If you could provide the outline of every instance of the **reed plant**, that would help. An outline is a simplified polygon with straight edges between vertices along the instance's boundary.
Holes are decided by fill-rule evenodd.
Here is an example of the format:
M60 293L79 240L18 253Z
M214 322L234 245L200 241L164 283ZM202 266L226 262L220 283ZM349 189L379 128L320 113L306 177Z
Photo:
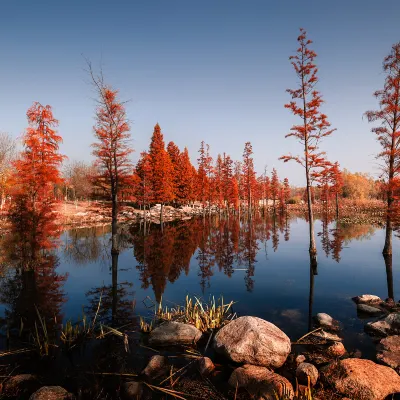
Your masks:
M155 309L155 322L164 321L177 321L193 325L194 326L203 332L214 329L218 329L220 328L235 318L236 314L232 312L233 301L225 304L222 296L216 300L214 296L207 302L195 297L192 298L187 295L185 299L185 305L177 305L173 307L163 306L162 299L159 304ZM140 324L142 331L148 331L152 329L153 324L149 324L144 322Z
M35 328L34 332L32 333L33 341L34 346L38 352L42 356L50 356L50 349L58 347L55 343L54 338L50 336L47 327L46 321L44 317L42 317L38 309L35 304L35 307L38 319L34 324Z

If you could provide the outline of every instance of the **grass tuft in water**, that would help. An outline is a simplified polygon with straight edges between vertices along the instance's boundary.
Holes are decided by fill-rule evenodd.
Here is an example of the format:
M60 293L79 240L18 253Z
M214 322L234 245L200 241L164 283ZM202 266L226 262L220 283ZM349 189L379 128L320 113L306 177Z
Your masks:
M214 329L218 329L225 325L237 316L232 312L233 300L226 305L222 296L216 300L214 296L207 302L194 296L193 298L186 296L185 305L177 305L173 307L163 306L162 301L155 307L155 311L154 320L148 323L141 317L140 324L141 331L147 333L151 331L157 322L166 321L175 321L190 324L204 332Z

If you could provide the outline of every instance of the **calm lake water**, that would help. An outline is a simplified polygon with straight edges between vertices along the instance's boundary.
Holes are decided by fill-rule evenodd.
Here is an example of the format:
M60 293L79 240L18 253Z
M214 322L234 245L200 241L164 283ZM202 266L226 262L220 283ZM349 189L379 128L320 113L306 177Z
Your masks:
M367 293L386 298L394 292L395 299L399 300L400 282L400 253L399 238L394 238L392 267L386 265L381 253L384 242L384 230L366 225L341 225L326 219L315 221L315 231L317 236L318 262L317 275L310 268L308 249L307 222L303 219L280 217L256 218L250 223L233 219L196 219L166 224L162 233L159 226L152 225L145 236L139 224L125 228L121 236L122 249L117 260L110 260L110 231L108 227L83 228L65 231L61 234L57 248L48 250L36 273L21 271L12 260L3 263L4 273L0 280L0 312L3 334L7 328L17 330L22 319L26 326L36 318L35 306L45 315L59 321L82 319L82 307L88 316L93 315L97 307L99 296L102 295L101 318L113 317L121 320L132 315L132 303L136 302L135 313L144 316L152 313L152 304L161 300L165 306L184 302L186 294L199 296L207 300L211 296L223 296L225 302L235 300L234 311L241 315L254 315L271 321L287 333L293 341L308 331L310 315L324 311L343 323L344 343L348 349L360 349L366 357L372 354L373 343L363 330L366 320L359 319L351 297Z

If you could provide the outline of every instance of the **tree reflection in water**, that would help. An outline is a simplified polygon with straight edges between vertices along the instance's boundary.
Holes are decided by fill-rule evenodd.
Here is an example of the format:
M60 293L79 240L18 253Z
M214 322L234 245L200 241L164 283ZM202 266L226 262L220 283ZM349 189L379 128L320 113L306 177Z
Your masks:
M63 320L62 307L67 300L63 287L69 275L56 273L59 262L56 250L60 233L58 228L49 217L49 213L30 213L21 211L12 219L11 232L3 238L1 245L1 262L3 275L0 281L0 302L6 306L2 325L11 331L21 331L22 339L26 339L33 330L38 317L37 310L46 322L48 331L53 333Z
M181 221L165 224L163 231L153 223L143 230L137 224L119 231L120 249L132 248L142 288L152 287L156 301L160 302L167 285L178 280L181 274L188 275L191 261L193 268L197 268L199 287L205 292L216 272L221 272L230 278L240 270L244 271L244 286L249 291L253 291L256 284L256 268L260 250L264 249L266 256L269 245L275 251L290 240L290 218L287 214L276 214L263 217L258 215L251 219L227 218L216 216ZM35 305L52 326L62 323L62 305L67 300L63 288L67 276L56 272L60 262L56 251L60 231L46 219L25 230L22 221L15 221L12 234L3 238L1 258L3 269L0 298L6 309L3 325L7 324L12 329L19 329L22 321L26 329L31 329L36 318ZM110 268L111 284L92 287L86 294L88 301L85 311L90 319L95 315L101 295L102 302L98 317L111 323L121 323L133 316L133 282L119 280L119 254L110 254L110 237L108 226L70 230L64 236L63 256L77 265L100 261ZM352 239L362 240L370 237L375 229L369 225L349 225L333 222L331 216L323 216L321 220L322 230L319 236L326 255L339 263L342 251ZM314 288L314 278L317 273L317 263L313 258L310 262L310 278L309 309L311 318ZM389 298L393 296L392 258L385 257Z

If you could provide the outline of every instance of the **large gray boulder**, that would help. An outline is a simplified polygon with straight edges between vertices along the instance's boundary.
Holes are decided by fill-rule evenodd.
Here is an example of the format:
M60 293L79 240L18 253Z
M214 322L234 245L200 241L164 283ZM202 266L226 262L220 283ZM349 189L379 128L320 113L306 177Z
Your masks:
M281 367L285 362L291 350L291 344L290 340L286 334L273 324L260 318L248 316L240 317L221 328L214 338L214 349L219 353L224 355L233 362L276 368Z
M349 358L338 362L335 362L325 367L320 371L326 382L334 388L336 392L353 399L372 400L384 400L388 395L400 392L400 376L391 368L377 364L369 360L353 358Z
M183 345L191 345L197 342L201 338L202 334L200 330L193 326L188 324L177 322L165 322L156 328L150 333L149 340L149 344L153 346L160 346Z

